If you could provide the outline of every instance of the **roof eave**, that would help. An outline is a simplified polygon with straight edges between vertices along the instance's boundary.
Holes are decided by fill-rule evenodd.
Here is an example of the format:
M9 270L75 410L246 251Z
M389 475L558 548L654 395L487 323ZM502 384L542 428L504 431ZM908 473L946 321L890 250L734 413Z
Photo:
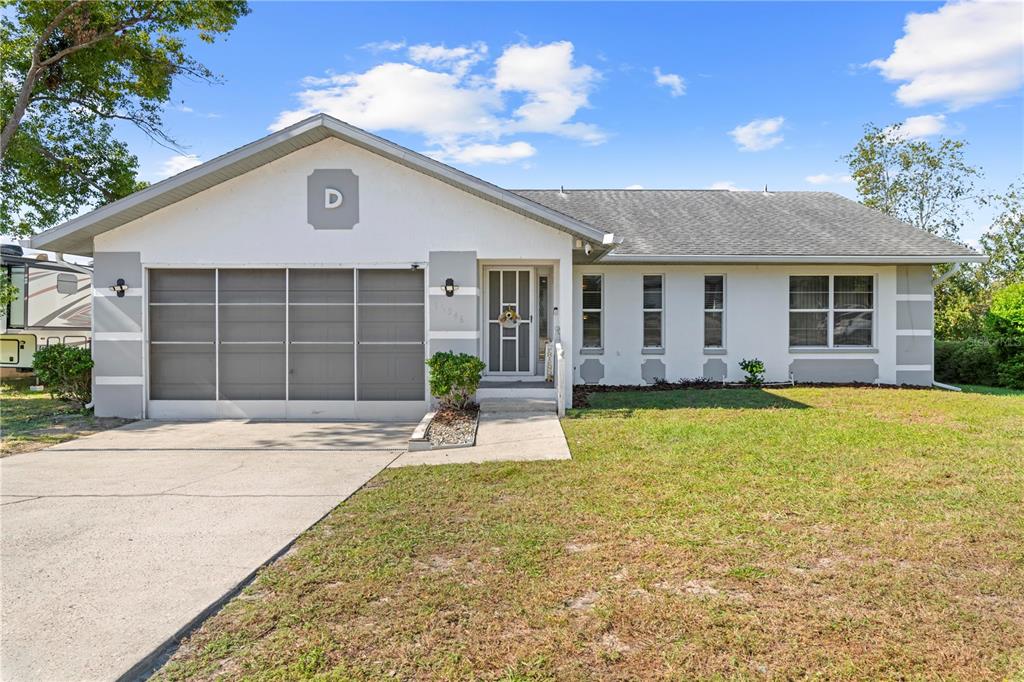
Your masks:
M99 234L136 219L132 218L93 233L86 232L90 227L160 197L227 168L252 156L319 128L324 128L334 136L506 208L577 237L602 243L611 238L608 233L423 155L323 114L318 114L188 170L154 184L140 191L49 229L31 238L32 248L86 254L92 253L92 239ZM154 206L153 211L174 204L177 200L162 206ZM209 189L202 186L195 193Z

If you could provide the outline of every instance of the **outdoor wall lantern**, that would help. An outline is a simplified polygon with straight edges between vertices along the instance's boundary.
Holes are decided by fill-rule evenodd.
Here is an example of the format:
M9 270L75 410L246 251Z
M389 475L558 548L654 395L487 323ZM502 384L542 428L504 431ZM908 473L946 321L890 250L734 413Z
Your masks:
M456 287L453 278L446 278L444 286L444 290L446 297L453 297L455 293Z
M124 279L122 278L117 279L116 284L110 287L111 290L116 293L117 297L124 297L126 292L129 288Z

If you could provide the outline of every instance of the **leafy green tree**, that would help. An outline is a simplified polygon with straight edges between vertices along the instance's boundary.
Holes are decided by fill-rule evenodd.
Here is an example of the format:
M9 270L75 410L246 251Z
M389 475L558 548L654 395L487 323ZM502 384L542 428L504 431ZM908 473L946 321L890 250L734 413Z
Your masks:
M994 345L999 359L998 369L1000 382L1012 388L1024 388L1024 282L1004 286L993 294L991 305L985 319L986 334Z
M6 234L24 235L49 227L78 213L82 208L101 205L125 196L141 187L136 178L138 163L125 144L114 137L114 121L133 124L155 140L174 149L178 144L164 131L162 115L176 77L215 81L218 77L186 52L185 36L194 34L208 44L233 29L238 19L250 11L245 0L4 0L0 24L0 224Z
M0 316L6 315L7 306L17 299L20 292L18 288L7 275L6 268L0 272Z
M991 227L980 239L982 250L990 259L982 268L986 278L993 284L1009 284L1024 281L1024 176L1009 187L1005 194L992 196L985 200L986 204L998 206L1000 210Z
M883 128L870 124L865 127L864 135L851 152L841 158L847 163L862 203L933 234L956 240L974 199L974 181L982 175L979 168L969 165L964 158L967 142L943 137L934 145L924 140L907 138L899 124Z

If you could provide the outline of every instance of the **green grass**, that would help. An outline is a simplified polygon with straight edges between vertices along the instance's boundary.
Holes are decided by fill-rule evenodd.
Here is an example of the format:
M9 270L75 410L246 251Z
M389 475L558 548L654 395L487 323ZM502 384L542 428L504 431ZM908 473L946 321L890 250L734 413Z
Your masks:
M44 391L30 391L31 379L19 378L4 378L0 386L0 457L39 449L98 431L124 424L131 420L108 418L97 418L69 404L54 400Z
M186 641L159 677L163 679L632 679L668 678L995 679L1024 676L1024 397L912 390L791 388L594 395L592 409L573 411L563 422L573 461L427 467L386 471L302 537L290 553L260 573L256 581Z
M1013 389L1009 388L962 384L957 386L967 393L975 393L989 395L1012 396L1024 397L1024 390Z

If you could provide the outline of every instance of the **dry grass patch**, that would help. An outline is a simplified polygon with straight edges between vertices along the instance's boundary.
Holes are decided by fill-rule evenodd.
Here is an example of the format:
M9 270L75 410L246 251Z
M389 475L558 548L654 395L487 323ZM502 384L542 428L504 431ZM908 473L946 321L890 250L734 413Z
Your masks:
M295 551L261 573L255 583L185 642L160 679L504 679L771 678L817 677L847 679L914 678L999 679L1023 674L1024 649L1024 397L913 391L801 388L595 395L592 409L575 412L563 422L573 453L572 462L446 466L388 471L299 540Z

